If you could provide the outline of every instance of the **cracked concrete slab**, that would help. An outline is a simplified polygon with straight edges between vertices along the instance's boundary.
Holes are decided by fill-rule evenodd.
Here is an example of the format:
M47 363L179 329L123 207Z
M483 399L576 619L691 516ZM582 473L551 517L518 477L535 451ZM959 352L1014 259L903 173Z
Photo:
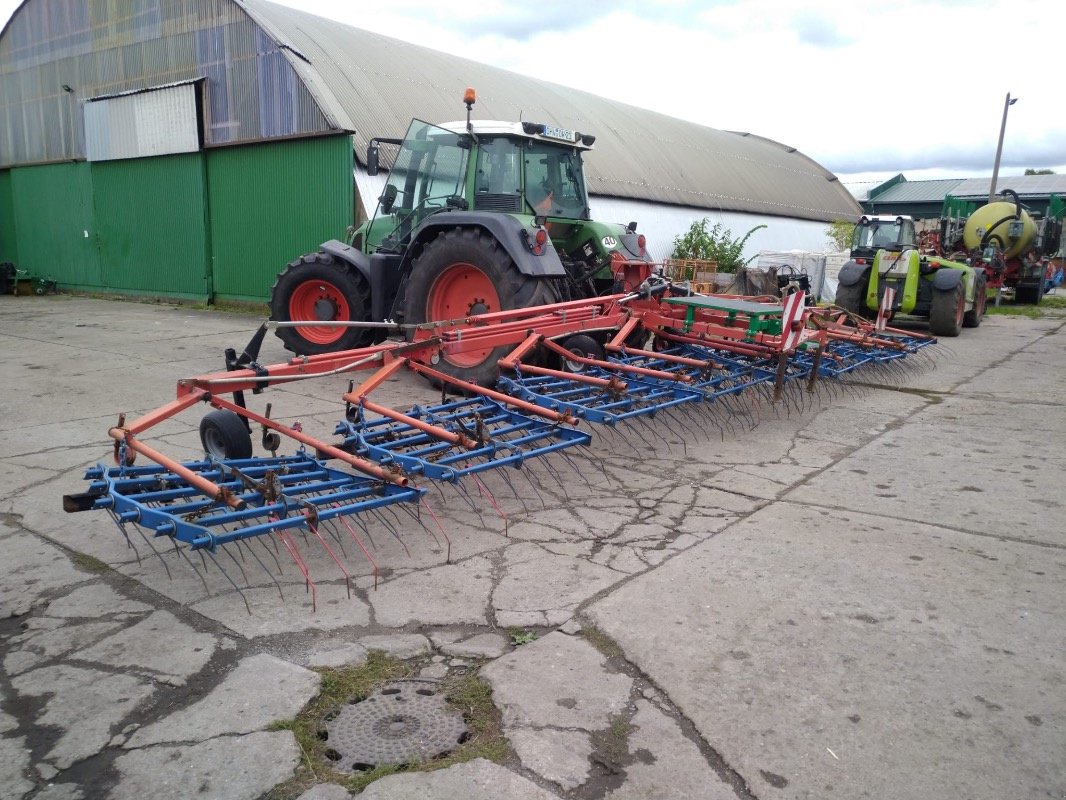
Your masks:
M158 610L142 621L74 654L73 658L120 668L143 670L158 676L159 680L179 686L203 668L211 658L218 643L216 637L205 633L199 633L167 611ZM179 646L160 647L160 642L180 643Z
M481 674L492 686L494 700L501 710L505 727L559 727L590 731L606 728L612 715L621 713L627 705L632 682L628 676L609 671L605 657L583 638L553 633L519 648L486 666Z
M627 739L627 746L632 762L626 766L624 784L605 793L604 800L673 800L677 798L699 798L703 800L736 800L738 794L734 786L711 767L695 743L683 735L676 721L646 700L636 701L636 712L632 720L632 728Z
M140 614L155 610L150 605L124 596L105 584L96 583L76 589L72 592L49 602L45 614L52 617L94 619L119 614Z
M30 757L30 751L26 746L26 740L21 737L5 737L0 737L0 788L5 796L18 800L34 789L35 784L25 777L31 766Z
M18 645L10 650L3 662L5 671L10 675L20 674L47 661L76 650L90 646L111 632L122 626L121 622L113 621L65 625L53 630L36 631L13 640Z
M319 674L266 654L258 654L244 659L223 679L222 683L197 702L135 732L124 745L127 750L161 743L198 742L229 734L242 734L264 729L274 722L293 718L318 694L321 678Z
M590 615L677 704L717 752L748 781L757 795L788 787L788 796L818 795L823 797L963 795L976 798L1040 795L1066 780L1062 766L1048 761L1053 733L1043 721L1066 719L1066 701L1053 688L1061 679L1054 644L1044 635L1066 612L1066 598L1051 588L1066 577L1066 564L1050 564L1044 549L916 523L902 523L860 513L780 504L757 513L721 536L629 584L589 608ZM670 605L649 607L642 599L672 591ZM979 765L957 746L963 738L983 754Z
M119 756L114 763L121 779L108 796L108 800L143 800L150 797L154 800L256 800L275 786L292 776L300 757L295 739L290 731L256 732L241 736L226 736L187 746L157 746L131 751Z
M90 576L76 569L62 550L36 537L17 533L13 527L0 519L0 541L4 554L0 568L0 619L25 614L36 604L42 604L47 592L71 586L87 580Z
M380 651L388 656L399 659L408 659L427 654L431 651L431 644L427 637L419 634L387 634L363 636L356 643L368 651Z
M12 679L11 683L17 693L24 696L49 697L43 711L35 718L38 726L53 726L63 732L45 758L61 769L101 752L111 740L111 729L154 693L153 687L134 677L63 665L39 668Z
M411 623L427 625L454 624L486 624L494 569L490 559L478 556L458 563L443 565L389 580L369 594L376 622L381 625L398 628Z
M573 731L550 728L537 729L520 728L509 730L507 736L523 766L568 791L580 787L589 779L591 770L590 758L593 750L590 733L582 731Z
M437 800L499 800L504 797L510 800L557 800L556 795L538 786L529 780L505 768L484 759L475 760L433 772L398 774L388 776L373 783L364 790L360 797L366 800L408 800L415 797L433 798Z

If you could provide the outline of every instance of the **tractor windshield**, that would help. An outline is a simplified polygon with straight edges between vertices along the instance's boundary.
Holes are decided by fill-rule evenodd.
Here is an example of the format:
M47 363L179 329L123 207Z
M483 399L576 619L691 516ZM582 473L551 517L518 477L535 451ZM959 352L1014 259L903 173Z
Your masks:
M530 141L526 146L524 155L525 169L525 194L527 203L540 215L576 219L588 219L589 215L580 153L575 149L539 141Z
M897 244L902 245L916 246L916 238L913 220L900 217L893 219L872 219L861 221L854 229L852 245L852 251L861 250L874 251Z
M410 126L391 170L367 238L383 245L399 246L425 217L446 207L451 202L461 208L469 143L467 137L415 119Z
M588 219L588 212L580 155L576 149L540 141L500 136L480 136L474 184L474 208L566 218Z

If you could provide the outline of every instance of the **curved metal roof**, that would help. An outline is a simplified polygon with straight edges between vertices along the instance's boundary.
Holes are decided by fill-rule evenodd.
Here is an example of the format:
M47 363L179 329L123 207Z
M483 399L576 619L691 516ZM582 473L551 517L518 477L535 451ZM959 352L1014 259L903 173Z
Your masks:
M576 129L598 136L594 150L585 156L589 193L696 207L824 221L857 217L862 209L834 175L795 149L755 135L722 131L376 34L263 0L234 0L277 44L334 127L354 133L357 157L361 159L372 136L401 136L412 117L436 123L461 117L463 89L473 85L479 94L474 116L484 119L526 119Z

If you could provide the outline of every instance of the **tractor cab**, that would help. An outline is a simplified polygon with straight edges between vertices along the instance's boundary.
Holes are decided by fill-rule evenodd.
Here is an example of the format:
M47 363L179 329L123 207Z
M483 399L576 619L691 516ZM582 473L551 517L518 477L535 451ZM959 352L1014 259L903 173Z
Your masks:
M400 144L372 220L366 225L359 242L365 248L387 252L402 250L408 243L412 232L430 215L452 209L588 222L589 208L580 152L590 149L595 137L543 124L484 121L446 123L439 126L414 119L402 140L374 139L367 153L367 172L372 176L380 172L380 143Z
M861 264L871 262L879 249L884 249L894 252L901 252L906 249L917 248L918 242L913 219L908 216L898 216L879 215L861 217L854 229L851 250L851 258Z

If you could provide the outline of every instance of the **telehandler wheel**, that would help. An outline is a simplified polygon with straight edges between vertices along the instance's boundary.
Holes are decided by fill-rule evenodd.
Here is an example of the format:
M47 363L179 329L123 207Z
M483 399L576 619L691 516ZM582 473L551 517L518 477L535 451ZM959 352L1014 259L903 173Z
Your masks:
M405 323L410 324L448 320L557 302L557 296L550 281L521 274L510 257L491 236L473 228L457 228L443 233L426 245L419 257L414 260L408 284ZM498 377L497 361L513 349L514 344L444 355L434 369L462 380L489 387L494 386Z
M955 337L959 335L962 329L965 310L965 288L961 280L954 288L945 290L934 290L930 308L929 324L931 332L936 336Z
M987 302L987 280L983 274L978 274L975 279L974 298L974 304L972 309L964 313L963 322L963 327L971 328L975 328L979 326L984 316Z
M213 457L223 459L235 459L250 458L252 454L252 442L250 434L242 417L229 409L216 409L206 414L201 420L199 428L201 442L205 452Z
M316 251L292 262L278 275L272 290L270 303L271 319L278 321L369 321L369 292L365 279L329 254ZM362 328L318 326L313 325L278 328L276 334L288 349L299 355L313 355L367 346L375 342L375 330Z
M863 278L855 284L848 286L838 286L835 301L836 305L855 315L864 316L870 315L865 306L865 300L869 279L869 274L865 272Z

